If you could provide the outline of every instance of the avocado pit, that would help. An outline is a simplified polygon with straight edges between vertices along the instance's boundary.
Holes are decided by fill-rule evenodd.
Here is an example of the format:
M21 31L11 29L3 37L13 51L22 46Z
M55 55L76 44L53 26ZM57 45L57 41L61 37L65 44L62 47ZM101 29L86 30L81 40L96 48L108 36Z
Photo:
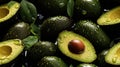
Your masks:
M9 10L6 8L0 8L0 19L3 18L9 14Z
M4 59L12 53L12 48L9 46L1 46L0 49L0 59Z
M84 51L85 47L82 41L78 40L71 40L68 45L68 49L73 53L78 54L82 53Z

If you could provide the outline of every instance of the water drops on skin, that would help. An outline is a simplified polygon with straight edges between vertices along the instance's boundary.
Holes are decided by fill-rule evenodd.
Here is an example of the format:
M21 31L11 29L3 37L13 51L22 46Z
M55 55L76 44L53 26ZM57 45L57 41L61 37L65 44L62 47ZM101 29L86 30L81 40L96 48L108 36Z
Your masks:
M65 6L65 4L64 3L60 3L59 6L60 8L61 6L61 8Z
M112 57L112 62L115 63L117 62L118 57L114 57L113 59Z

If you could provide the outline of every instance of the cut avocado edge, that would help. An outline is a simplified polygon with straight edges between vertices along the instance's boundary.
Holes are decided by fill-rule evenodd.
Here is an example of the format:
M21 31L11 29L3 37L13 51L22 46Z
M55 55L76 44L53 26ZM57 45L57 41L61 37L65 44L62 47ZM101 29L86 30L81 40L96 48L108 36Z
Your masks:
M19 39L10 39L12 40L8 40L1 42L0 43L0 65L6 64L12 61L13 60L23 51L24 47L22 41Z
M97 23L100 25L111 25L120 23L120 6L116 7L107 12L102 14L97 20Z
M81 62L85 62L90 63L94 61L97 57L96 52L93 46L87 39L82 36L75 33L71 31L66 31L66 30L62 32L61 32L58 37L58 47L63 54L73 59ZM71 52L70 51L68 48L68 44L71 40L75 40L73 39L80 40L84 43L85 47L85 48L84 52L79 54L75 54Z
M106 63L114 65L120 65L120 42L119 42L116 44L111 48L109 50L105 57L105 59Z
M5 4L1 5L0 6L0 23L5 21L9 19L15 15L19 9L20 8L20 4L18 2L14 1L11 1Z

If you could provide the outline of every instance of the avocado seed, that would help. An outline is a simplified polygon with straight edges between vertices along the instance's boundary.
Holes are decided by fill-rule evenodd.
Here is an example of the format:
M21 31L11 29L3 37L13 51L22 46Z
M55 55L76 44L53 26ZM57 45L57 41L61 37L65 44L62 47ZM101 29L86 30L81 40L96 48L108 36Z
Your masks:
M83 52L85 48L85 47L82 41L78 40L71 40L68 45L68 49L73 53L79 54Z

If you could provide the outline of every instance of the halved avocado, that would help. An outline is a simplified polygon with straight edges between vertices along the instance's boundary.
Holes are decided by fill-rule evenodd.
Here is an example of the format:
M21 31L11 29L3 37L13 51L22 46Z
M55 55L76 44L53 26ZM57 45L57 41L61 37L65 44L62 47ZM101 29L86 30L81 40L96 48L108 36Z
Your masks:
M112 47L111 47L105 57L106 64L107 63L113 65L119 65L120 67L120 42L119 42L116 44Z
M96 52L93 46L89 40L82 36L75 33L74 32L65 30L66 31L61 32L58 37L57 41L58 43L58 47L61 52L68 57L70 57L70 58L81 62L85 62L89 63L94 61L97 57Z
M105 31L111 38L115 38L120 36L119 32L120 33L119 28L120 30L120 28L119 24L120 26L120 6L117 7L115 7L108 11L109 12L104 13L97 19L97 23L104 29L102 30L106 30ZM110 33L112 34L109 34Z
M120 6L116 7L107 12L103 14L98 18L97 23L100 25L111 25L120 23Z
M20 8L20 4L18 2L14 1L11 1L7 3L0 6L0 23L5 21L9 19L15 15L19 9Z
M6 64L12 61L13 60L23 51L24 47L22 41L18 39L10 39L12 40L8 40L1 42L0 43L0 65Z

